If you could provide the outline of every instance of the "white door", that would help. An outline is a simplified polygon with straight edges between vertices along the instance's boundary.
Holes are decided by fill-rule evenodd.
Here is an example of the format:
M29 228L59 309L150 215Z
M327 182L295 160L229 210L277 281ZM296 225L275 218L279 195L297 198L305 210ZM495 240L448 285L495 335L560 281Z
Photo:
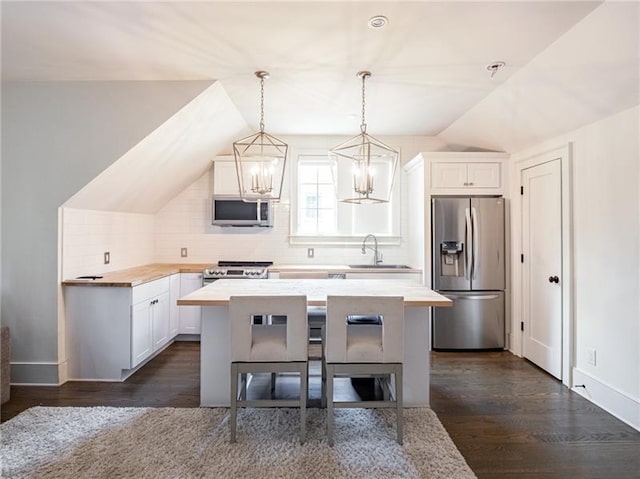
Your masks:
M560 283L562 279L562 230L561 159L555 160L522 170L521 178L523 189L522 202L523 292L523 356L561 380L562 372L562 289Z

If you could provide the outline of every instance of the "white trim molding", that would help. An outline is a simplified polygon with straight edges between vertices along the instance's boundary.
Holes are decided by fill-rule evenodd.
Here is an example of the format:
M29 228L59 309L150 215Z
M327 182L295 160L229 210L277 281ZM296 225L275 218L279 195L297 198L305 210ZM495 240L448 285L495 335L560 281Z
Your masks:
M510 351L521 358L523 350L523 337L519 324L522 320L522 265L520 259L522 248L522 219L521 215L522 201L520 191L522 170L557 159L561 160L562 217L562 383L569 388L572 384L572 372L575 361L574 343L575 337L573 280L574 276L573 265L572 186L571 166L572 146L570 142L557 147L519 156L514 154L511 172L512 176L510 181L512 202L511 209L512 218L511 225L511 237L512 241L511 258L513 286L512 290Z
M639 431L640 431L640 402L610 385L603 382L586 372L578 368L574 368L573 373L574 385L572 390L603 409L612 415Z

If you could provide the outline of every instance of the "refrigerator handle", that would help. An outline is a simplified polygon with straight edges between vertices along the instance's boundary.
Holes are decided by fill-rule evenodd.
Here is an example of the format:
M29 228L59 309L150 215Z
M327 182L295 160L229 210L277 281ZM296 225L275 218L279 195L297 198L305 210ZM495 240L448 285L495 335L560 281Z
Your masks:
M466 229L465 233L466 237L465 254L465 279L470 280L470 271L472 263L471 251L472 237L472 225L470 212L470 208L465 208L465 215Z
M471 276L472 280L476 278L477 271L478 265L477 266L478 252L478 227L477 212L475 207L471 207L472 222L473 242L473 246L472 271Z

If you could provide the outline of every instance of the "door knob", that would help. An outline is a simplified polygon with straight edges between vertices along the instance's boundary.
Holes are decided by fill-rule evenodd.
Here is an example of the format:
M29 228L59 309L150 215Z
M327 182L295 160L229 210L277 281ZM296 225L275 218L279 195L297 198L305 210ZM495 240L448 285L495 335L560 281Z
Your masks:
M558 276L550 276L548 280L549 280L550 283L559 283L559 279Z

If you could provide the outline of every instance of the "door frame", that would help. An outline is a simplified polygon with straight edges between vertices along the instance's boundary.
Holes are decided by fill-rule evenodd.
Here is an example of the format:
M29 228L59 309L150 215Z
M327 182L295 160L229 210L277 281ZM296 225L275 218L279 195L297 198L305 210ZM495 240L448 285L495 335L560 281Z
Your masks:
M511 310L511 335L508 348L516 355L522 357L523 353L523 335L519 326L522 320L523 294L523 271L520 255L522 251L522 198L520 191L522 171L557 159L561 161L561 193L562 205L561 209L562 259L561 287L562 303L562 383L569 388L573 387L572 371L575 360L575 332L573 282L572 191L571 168L572 142L565 145L536 152L530 152L512 157L512 179L511 183L512 211L511 234L513 241L511 257L513 283Z

